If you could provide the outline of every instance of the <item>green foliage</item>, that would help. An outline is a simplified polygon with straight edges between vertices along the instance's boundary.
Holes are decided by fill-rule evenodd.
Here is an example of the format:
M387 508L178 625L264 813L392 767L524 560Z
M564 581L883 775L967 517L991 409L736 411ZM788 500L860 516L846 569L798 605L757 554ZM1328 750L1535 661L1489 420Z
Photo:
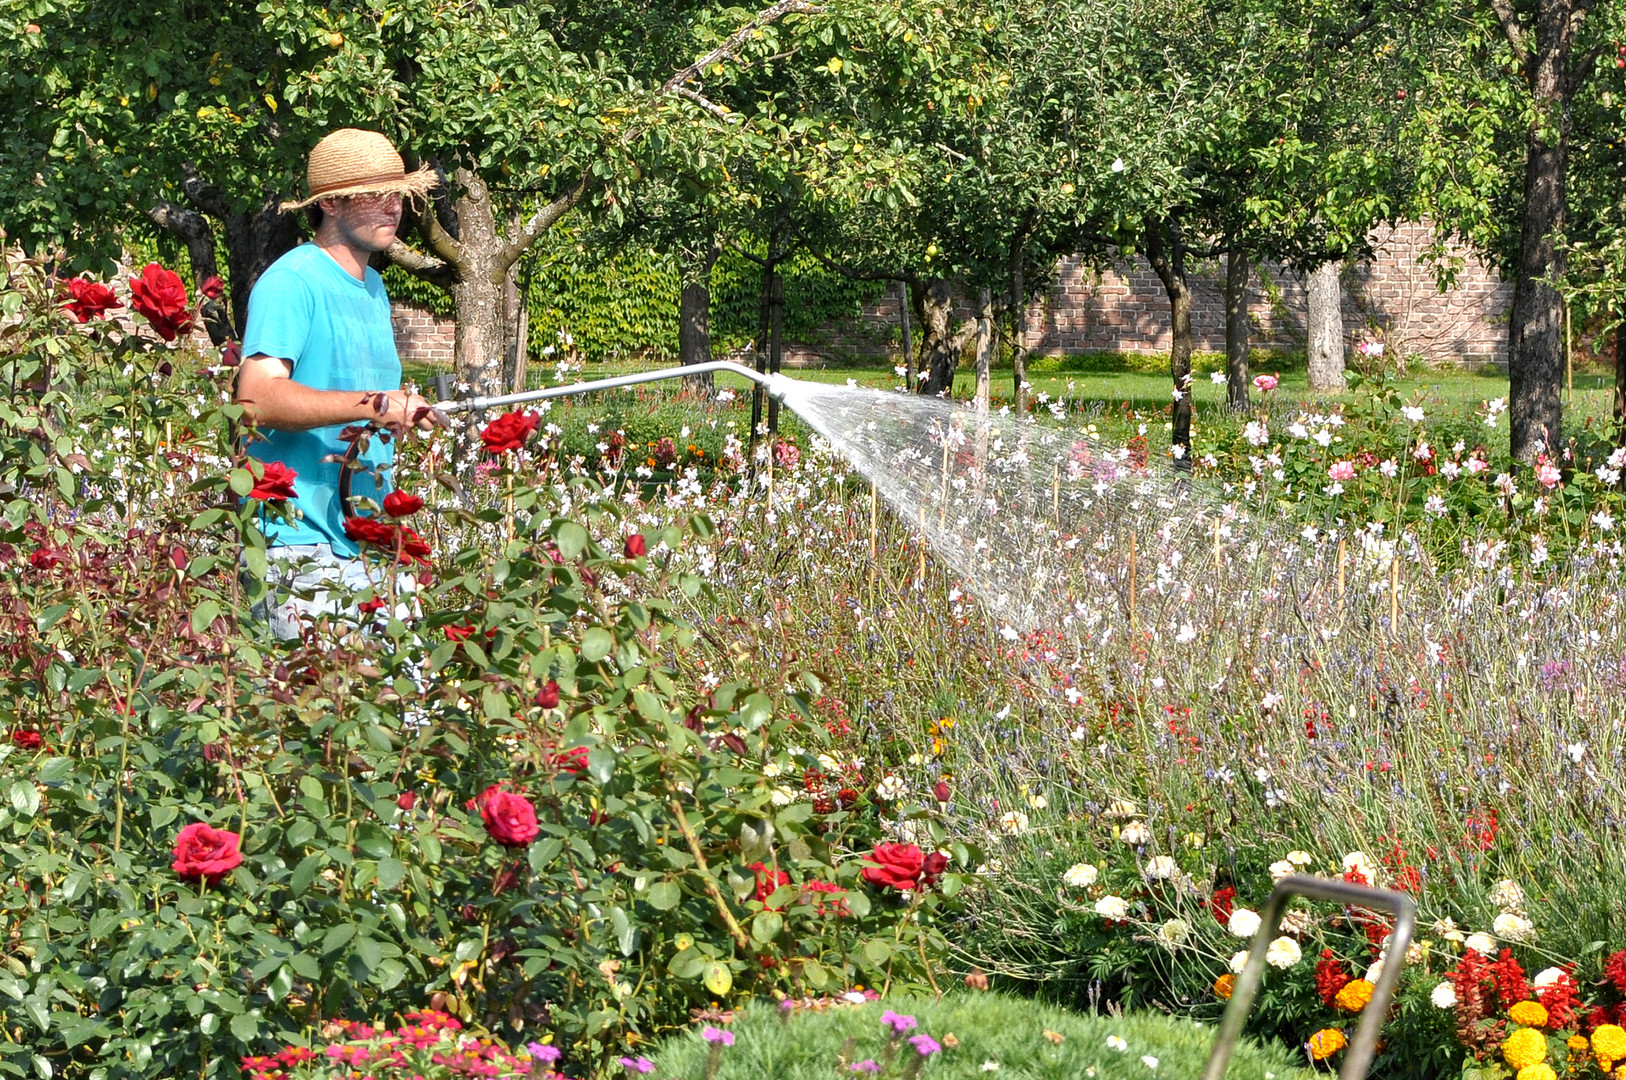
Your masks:
M1213 1046L1214 1028L1147 1012L1116 1016L1079 1014L995 993L972 995L961 993L939 1000L890 998L886 1002L816 1011L799 1010L788 1016L770 1005L756 1003L738 1015L730 1028L737 1041L721 1051L715 1073L705 1068L710 1046L694 1031L670 1041L653 1055L658 1080L741 1080L769 1075L778 1080L820 1080L836 1074L862 1075L849 1067L865 1059L890 1066L882 1075L907 1075L908 1059L918 1056L906 1040L909 1034L927 1033L940 1043L951 1033L957 1043L934 1054L921 1072L947 1080L971 1080L991 1074L1028 1080L1093 1077L1099 1080L1144 1080L1149 1076L1198 1077ZM1278 1080L1301 1080L1310 1076L1282 1047L1242 1042L1235 1048L1227 1075L1261 1080L1273 1074ZM914 1017L920 1026L896 1040L881 1019L883 1008ZM1122 1050L1108 1040L1114 1037L1124 1043ZM985 1062L995 1062L997 1070L985 1070Z
M672 362L679 356L678 329L681 271L676 258L647 248L596 248L592 231L563 226L545 235L530 256L530 357L543 364L568 333L578 354L590 360L647 359ZM784 332L788 341L820 344L834 322L856 320L863 304L885 292L885 283L852 281L804 255L783 266L785 297ZM759 266L731 249L725 251L711 273L711 326L713 355L719 357L757 338L761 276ZM392 267L384 275L392 297L450 317L452 304L446 292Z
M269 593L261 514L280 512L250 497L258 473L233 436L240 409L219 403L218 376L182 351L102 323L69 327L39 266L14 263L0 297L11 321L0 360L0 483L17 492L0 513L0 591L8 627L1 671L0 898L10 929L0 1003L0 1070L16 1076L234 1076L237 1061L334 1017L369 1018L436 1005L493 1029L554 1034L581 1069L600 1068L636 1033L647 1038L686 1021L691 1009L766 993L838 992L854 984L924 987L947 946L940 926L978 855L948 832L934 802L905 809L920 841L953 854L938 884L902 896L864 883L865 856L882 836L876 807L861 798L815 805L784 780L815 768L826 730L810 718L817 678L794 666L765 688L730 679L702 689L672 665L698 638L673 599L701 595L703 581L673 561L673 551L711 529L700 515L650 531L650 557L624 558L620 501L581 477L570 484L585 513L572 519L547 509L554 476L516 477L504 509L443 502L420 528L444 551L414 597L423 615L354 630L323 620L305 642L278 643L247 609ZM242 862L215 883L180 878L170 865L178 831L200 821L240 836ZM533 805L539 833L506 847L487 832L481 808L500 789ZM387 613L404 581L383 566L372 594ZM536 702L548 682L560 688L557 707Z

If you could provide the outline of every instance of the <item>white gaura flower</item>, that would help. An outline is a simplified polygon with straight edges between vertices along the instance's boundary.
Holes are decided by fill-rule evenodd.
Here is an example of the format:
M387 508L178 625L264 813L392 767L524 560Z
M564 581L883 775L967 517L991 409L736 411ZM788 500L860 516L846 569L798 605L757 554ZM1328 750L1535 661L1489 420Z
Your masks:
M1258 930L1261 924L1260 915L1248 908L1237 908L1231 914L1227 923L1227 928L1233 936L1244 938L1251 938Z
M1097 900L1094 906L1095 913L1107 919L1120 920L1126 918L1129 913L1129 906L1126 900L1118 896L1108 895Z
M1020 835L1026 832L1029 826L1029 819L1027 815L1019 811L1012 810L1005 813L1000 819L1000 826L1007 833L1011 835Z
M1535 927L1531 921L1511 911L1505 911L1494 919L1492 929L1496 936L1505 940L1515 942L1525 942L1535 938Z
M1401 410L1403 416L1408 420L1414 423L1424 422L1425 416L1423 408L1414 406L1403 406Z
M1124 843L1134 846L1144 845L1150 841L1152 835L1144 821L1131 821L1121 829L1120 837Z
M1075 888L1083 888L1094 884L1098 876L1098 871L1095 866L1085 863L1078 863L1067 869L1062 876L1062 880L1065 885Z
M906 791L906 786L902 778L896 775L889 774L878 784L875 792L876 796L884 800L895 800L903 796Z
M1453 985L1448 981L1440 981L1431 993L1431 1001L1438 1009L1452 1009L1456 1004L1458 999Z
M1149 859L1144 870L1145 877L1149 880L1166 880L1176 877L1179 873L1179 868L1174 859L1166 855L1159 855Z
M1279 882L1285 878L1296 873L1297 869L1293 863L1284 859L1270 864L1269 871L1273 882Z
M1159 1064L1159 1058L1149 1055L1143 1055L1141 1061L1150 1069L1155 1070Z
M1489 935L1482 932L1475 932L1467 936L1463 941L1464 947L1477 952L1486 957L1494 955L1496 951L1494 939Z
M1129 1049L1127 1041L1117 1035L1109 1035L1106 1040L1106 1044L1109 1048L1119 1052L1125 1052Z
M1229 968L1232 973L1239 975L1243 972L1248 958L1248 950L1243 950L1235 953L1229 963Z
M1302 950L1298 943L1291 938L1283 936L1272 941L1266 955L1266 963L1276 968L1285 969L1296 965L1302 958Z

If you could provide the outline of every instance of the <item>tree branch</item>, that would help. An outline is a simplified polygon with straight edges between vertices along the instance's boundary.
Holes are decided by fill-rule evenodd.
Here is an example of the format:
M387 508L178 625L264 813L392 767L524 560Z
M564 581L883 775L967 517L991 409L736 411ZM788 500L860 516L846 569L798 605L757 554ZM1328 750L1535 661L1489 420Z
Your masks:
M454 265L418 251L396 239L385 252L391 261L421 280L446 288L456 279L456 269Z
M682 86L672 88L668 92L691 101L713 115L728 122L738 122L740 118L725 107L717 104L695 91Z
M168 202L163 202L148 210L148 216L158 227L179 237L186 243L194 279L194 286L200 285L207 278L218 273L214 235L208 223L200 212Z
M1514 9L1510 0L1489 0L1490 6L1501 22L1504 32L1515 52L1529 58L1531 52L1528 43L1528 34Z
M722 60L736 58L739 51L755 32L789 13L820 14L825 10L804 0L780 0L776 4L760 12L721 44L686 67L676 72L661 85L662 92L674 92L681 86L693 80L706 68Z
M587 190L591 174L584 171L578 180L569 190L540 209L518 230L518 234L502 248L497 257L497 268L504 272L547 230L578 203Z
M836 263L823 253L808 247L813 257L828 269L851 280L870 281L889 281L904 282L914 286L920 281L917 275L902 270L860 271Z

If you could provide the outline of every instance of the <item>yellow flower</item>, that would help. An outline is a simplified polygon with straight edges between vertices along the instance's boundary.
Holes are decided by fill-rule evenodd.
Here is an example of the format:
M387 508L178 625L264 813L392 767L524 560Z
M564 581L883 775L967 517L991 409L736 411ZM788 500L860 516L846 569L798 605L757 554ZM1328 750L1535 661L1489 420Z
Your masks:
M1347 1045L1347 1041L1343 1033L1336 1029L1323 1029L1313 1034L1309 1039L1307 1044L1312 1059L1316 1061L1324 1060Z
M1502 1048L1504 1060L1516 1071L1543 1061L1547 1052L1546 1039L1540 1031L1532 1028L1522 1028L1510 1034L1503 1043Z
M1572 1051L1584 1051L1589 1049L1589 1042L1586 1036L1578 1034L1569 1037L1566 1041L1566 1046Z
M1547 1009L1540 1002L1526 1000L1514 1004L1509 1011L1509 1015L1513 1022L1522 1026L1537 1028L1546 1027L1549 1018Z
M1524 1067L1517 1073L1516 1080L1557 1080L1556 1074L1552 1067L1544 1063L1538 1063Z
M1335 1004L1341 1009L1352 1012L1360 1012L1370 1001L1373 994L1373 984L1363 979L1357 979L1346 983L1336 995Z
M1219 976L1214 982L1213 989L1215 996L1222 1000L1229 1000L1234 992L1236 978L1234 974L1228 972Z
M1605 1024L1599 1026L1592 1034L1591 1047L1595 1055L1601 1059L1606 1058L1612 1062L1626 1058L1626 1030L1615 1024ZM1609 1069L1600 1065L1605 1071Z

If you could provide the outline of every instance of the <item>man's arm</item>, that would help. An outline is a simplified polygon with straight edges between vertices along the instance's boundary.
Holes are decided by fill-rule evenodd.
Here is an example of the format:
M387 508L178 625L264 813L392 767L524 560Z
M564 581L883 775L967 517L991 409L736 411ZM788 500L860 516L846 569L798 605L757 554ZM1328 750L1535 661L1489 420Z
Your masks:
M389 426L409 427L421 409L429 409L432 404L417 394L401 390L386 391L318 390L292 380L290 363L286 360L261 354L243 359L238 375L235 400L259 427L296 432L330 425L376 421ZM426 432L435 426L427 413L415 425ZM388 410L381 414L374 405L380 392Z

